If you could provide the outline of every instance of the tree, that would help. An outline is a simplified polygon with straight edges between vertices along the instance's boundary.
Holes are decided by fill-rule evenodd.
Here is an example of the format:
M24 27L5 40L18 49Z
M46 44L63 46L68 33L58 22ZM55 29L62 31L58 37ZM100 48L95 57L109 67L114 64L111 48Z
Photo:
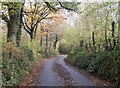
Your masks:
M2 18L7 24L8 31L7 34L7 41L10 42L14 43L15 45L20 46L20 41L21 29L22 25L21 27L22 17L22 11L24 3L25 2L10 2L6 3L3 3L3 5L7 6L8 12L7 14L2 13ZM8 13L8 17L7 15Z
M41 32L40 36L41 34L40 39L40 45L41 47L44 42L45 39L45 50L43 51L47 52L47 50L51 50L54 49L55 51L57 43L60 39L60 29L59 31L61 24L65 23L64 22L64 18L60 12L59 11L55 13L50 13L45 19L40 22L41 28L40 30Z
M24 21L23 26L24 24L24 28L26 31L30 36L31 40L35 38L35 34L36 34L37 27L41 20L45 19L50 13L51 11L54 12L58 11L58 10L62 8L56 8L57 5L59 5L63 8L71 11L76 11L78 3L77 2L75 3L70 3L66 4L68 3L63 3L59 1L57 2L59 3L55 2L48 2L44 1L44 3L38 2L29 2L29 8L27 5L28 9L24 9L24 19L23 19ZM74 8L74 10L72 9L70 8ZM66 7L64 6L65 4L66 6Z
M23 16L24 23L23 21L24 28L26 31L30 36L31 40L35 38L36 33L38 25L40 22L40 21L44 19L49 15L50 11L44 3L40 3L36 2L35 3L29 2L29 6L28 9L24 9L24 18Z

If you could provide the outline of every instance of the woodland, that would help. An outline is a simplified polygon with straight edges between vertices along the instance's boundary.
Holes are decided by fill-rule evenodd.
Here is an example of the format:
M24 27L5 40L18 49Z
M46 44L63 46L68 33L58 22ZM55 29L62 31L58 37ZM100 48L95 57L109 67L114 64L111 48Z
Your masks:
M72 65L80 69L82 69L90 73L90 74L94 74L116 85L120 84L119 83L120 73L118 68L120 64L119 62L120 60L120 2L101 2L98 0L98 2L62 2L59 0L54 1L56 2L49 2L45 0L41 1L37 0L29 1L31 0L22 0L19 2L9 2L9 0L3 0L0 4L0 27L1 31L0 36L1 37L0 42L1 43L0 48L1 53L0 66L0 84L5 86L18 85L23 79L26 74L31 72L31 71L42 59L47 58L61 54L66 54L67 56L66 60Z

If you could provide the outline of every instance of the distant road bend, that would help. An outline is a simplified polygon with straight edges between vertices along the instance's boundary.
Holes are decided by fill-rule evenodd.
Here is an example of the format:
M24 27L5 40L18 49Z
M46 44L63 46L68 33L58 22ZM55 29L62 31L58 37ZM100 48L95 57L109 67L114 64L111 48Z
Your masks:
M64 62L64 58L67 56L65 55L59 55L59 56L49 59L45 61L42 69L39 75L37 86L95 86L95 83L90 79L86 76L79 72L75 69L65 64L67 63Z

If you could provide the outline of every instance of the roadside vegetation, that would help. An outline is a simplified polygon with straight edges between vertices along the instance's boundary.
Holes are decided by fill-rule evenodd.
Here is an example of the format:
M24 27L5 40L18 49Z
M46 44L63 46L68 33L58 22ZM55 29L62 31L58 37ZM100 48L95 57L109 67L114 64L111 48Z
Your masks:
M58 45L58 41L61 39L60 34L60 26L59 28L58 24L64 23L64 17L60 14L59 9L58 9L54 7L60 3L52 2L54 3L44 2L33 2L22 0L20 1L22 2L12 2L6 1L0 2L0 10L1 14L0 22L3 24L0 24L1 30L1 35L0 33L2 46L1 48L2 54L2 59L0 65L0 84L3 86L13 86L18 85L24 80L25 76L30 74L35 67L40 65L37 65L43 60L41 59L52 57L50 56L57 55L58 53L58 48L57 50Z
M118 3L111 2L108 2L104 3L95 3L88 8L80 17L74 26L75 27L71 27L67 28L68 29L64 31L64 41L59 48L60 53L64 53L68 54L67 61L81 69L82 69L91 73L95 74L101 78L109 81L113 83L114 84L118 85L120 74L119 76L119 72L120 56L120 46L119 42L120 38L119 36L120 34L119 29L117 25L119 25L118 20L116 15L118 11ZM88 4L87 2L86 7L89 5L90 5L90 3Z

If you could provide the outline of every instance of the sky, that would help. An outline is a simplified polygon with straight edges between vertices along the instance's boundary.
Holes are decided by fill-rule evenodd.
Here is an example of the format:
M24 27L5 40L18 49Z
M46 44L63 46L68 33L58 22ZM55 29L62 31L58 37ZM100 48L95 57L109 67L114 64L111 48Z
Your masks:
M72 26L74 26L74 22L79 18L79 15L77 13L73 12L69 12L68 14L69 16L67 18L67 23L71 25Z
M60 11L63 16L64 14L64 17L68 19L66 21L68 25L69 23L72 27L73 26L75 21L79 18L79 15L76 13L72 11L68 11L70 12L66 11L68 10L62 9Z

